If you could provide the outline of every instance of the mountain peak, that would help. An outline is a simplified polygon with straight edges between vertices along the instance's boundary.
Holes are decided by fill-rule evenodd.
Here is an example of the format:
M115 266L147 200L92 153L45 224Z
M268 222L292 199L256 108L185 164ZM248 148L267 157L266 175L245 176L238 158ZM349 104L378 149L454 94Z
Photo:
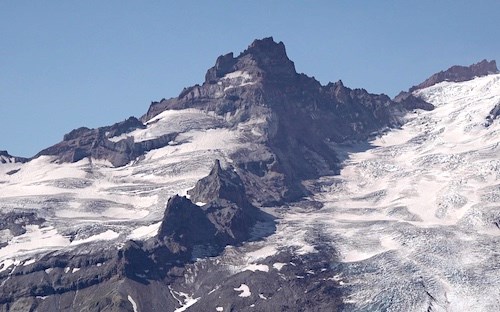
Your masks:
M237 71L244 71L252 74L256 77L260 77L275 81L281 79L292 78L297 74L295 70L295 64L287 57L285 45L282 42L276 43L272 37L254 40L236 59L232 53L222 55L217 58L215 66L208 70L205 79L205 83L215 83L219 79L230 73Z
M189 190L188 193L193 201L208 203L216 199L225 199L237 204L241 207L245 207L249 205L249 203L245 194L245 189L243 181L230 165L226 170L221 167L220 161L216 159L212 169L208 176L201 179L192 190Z
M242 55L249 54L259 55L266 54L271 57L273 56L279 58L288 58L286 54L286 49L284 43L280 41L279 43L274 41L273 37L266 37L268 38L258 39L254 40L245 51L242 52L240 56Z
M237 57L244 60L244 58L250 56L251 60L255 61L256 65L267 73L270 77L277 76L282 78L287 76L292 78L296 73L294 63L288 58L285 46L283 42L275 42L272 37L266 37L268 38L254 40L250 46Z

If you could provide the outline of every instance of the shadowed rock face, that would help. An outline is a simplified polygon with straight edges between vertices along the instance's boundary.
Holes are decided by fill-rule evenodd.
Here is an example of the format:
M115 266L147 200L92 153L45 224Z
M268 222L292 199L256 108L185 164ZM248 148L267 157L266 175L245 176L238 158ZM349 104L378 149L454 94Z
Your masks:
M199 180L194 188L188 192L192 201L195 202L209 203L217 199L223 199L235 203L241 207L246 207L250 205L245 194L245 188L241 179L237 173L231 168L224 170L221 166L220 161L216 160L212 169L208 176Z
M219 160L216 160L213 168L208 176L199 180L194 188L188 192L191 200L185 197L175 196L170 199L167 205L162 223L157 236L157 240L165 242L171 252L188 251L192 252L192 247L196 245L217 250L229 244L237 244L250 238L250 231L257 221L267 221L269 217L251 204L246 195L244 184L232 166L222 170ZM193 204L194 200L198 204Z
M238 245L252 238L251 233L253 228L257 222L267 222L274 225L272 217L251 205L246 195L243 182L233 168L222 169L218 160L208 176L198 181L196 187L189 192L191 197L206 202L195 204L186 197L176 195L168 200L161 225L156 236L144 242L130 242L124 248L122 253L123 261L123 271L127 277L141 281L140 275L152 279L163 279L173 263L188 263L198 258L218 255L227 245ZM144 267L148 267L148 272L144 272Z
M436 84L440 82L446 81L459 82L470 80L476 77L486 76L486 75L498 73L498 71L495 60L490 61L482 60L482 61L472 65L468 66L461 66L455 65L444 71L435 74L430 77L423 82L416 86L414 86L408 91L412 92L416 90L426 88Z
M216 238L216 230L215 225L211 223L206 214L200 207L194 204L187 198L176 195L168 201L164 215L163 221L157 235L158 239L165 242L169 248L173 253L177 253L191 249L193 245L208 244Z

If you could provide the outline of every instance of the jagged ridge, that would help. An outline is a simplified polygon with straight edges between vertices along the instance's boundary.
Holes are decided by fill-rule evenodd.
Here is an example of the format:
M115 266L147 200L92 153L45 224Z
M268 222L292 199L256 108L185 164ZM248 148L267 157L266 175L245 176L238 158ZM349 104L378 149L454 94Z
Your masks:
M485 59L469 66L464 66L456 65L451 67L444 71L441 71L433 75L427 79L423 82L417 85L410 88L409 92L429 87L443 81L461 82L470 80L476 77L480 77L485 76L491 74L495 74L499 72L495 60L488 61Z

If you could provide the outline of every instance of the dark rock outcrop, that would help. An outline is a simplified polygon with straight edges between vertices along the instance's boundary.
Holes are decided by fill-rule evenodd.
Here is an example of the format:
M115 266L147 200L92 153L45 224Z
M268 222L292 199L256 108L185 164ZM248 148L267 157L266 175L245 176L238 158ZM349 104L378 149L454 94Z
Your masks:
M144 279L162 279L166 277L173 264L188 263L198 258L218 255L228 245L238 245L245 241L258 238L252 235L252 230L258 221L274 226L274 222L272 217L253 206L247 198L243 182L233 168L222 169L218 160L208 176L199 180L195 188L189 192L191 197L207 202L194 204L189 198L176 195L168 200L161 225L156 236L144 242L128 242L121 252L122 264L122 271L126 277L140 281ZM148 268L146 273L144 267Z
M485 76L491 74L499 73L495 60L490 61L484 60L477 63L467 66L461 66L455 65L446 70L435 74L430 77L423 82L417 85L410 88L408 92L412 92L416 90L426 88L436 84L440 82L447 81L458 82L467 81L477 77Z
M404 91L400 93L394 98L395 103L396 102L402 104L405 109L408 110L420 109L429 111L434 109L435 108L433 104L429 103L422 99L413 95L411 92L406 92Z
M185 197L175 196L170 199L167 205L162 223L158 232L156 240L164 243L172 254L187 252L190 258L194 257L193 252L203 250L208 253L219 251L228 245L236 245L251 238L251 229L259 221L270 221L270 217L252 205L247 197L243 182L239 176L232 167L225 169L221 167L219 160L216 160L213 168L208 176L199 180L194 188L188 192L191 200Z
M0 238L0 248L2 248L8 244L9 236L18 236L26 233L26 227L30 225L42 225L45 221L44 219L39 217L36 213L33 212L15 211L4 213L0 213L0 231L3 231L7 230L9 234L8 236L2 235Z
M0 150L0 164L9 163L24 163L28 161L28 159L23 157L19 157L10 155L6 150Z
M233 170L229 169L224 170L221 166L220 161L216 160L212 169L208 176L199 180L194 188L188 191L190 198L193 202L198 202L209 203L218 199L222 199L230 201L242 207L246 207L250 205L245 194L245 188L241 179L237 173Z
M194 204L187 198L176 195L169 200L166 207L163 220L157 235L157 238L165 243L172 253L177 253L190 250L193 246L198 245L208 244L216 239L217 232L214 224L210 222L205 212L198 206Z
M486 118L485 125L487 127L491 125L494 121L496 119L500 116L500 103L497 103L494 108L491 110Z
M63 141L39 152L34 158L44 155L57 156L57 159L62 162L75 162L88 157L110 161L112 165L117 167L125 165L148 151L166 146L170 141L176 137L177 133L168 133L157 138L145 141L137 142L131 137L125 138L116 142L108 139L137 129L141 129L145 127L136 117L130 117L129 119L111 126L94 129L83 127L74 130L65 135Z
M194 188L188 192L192 200L199 203L211 222L215 225L218 235L221 235L222 243L224 245L237 243L250 238L250 231L257 221L261 221L270 220L262 212L251 204L248 198L244 183L234 168L230 166L225 169L222 168L219 160L216 160L213 168L208 176L199 180Z
M26 233L26 226L31 225L41 225L46 221L42 218L38 217L36 213L32 212L18 212L12 211L7 213L0 213L0 230L10 230L11 234L15 236L21 235Z

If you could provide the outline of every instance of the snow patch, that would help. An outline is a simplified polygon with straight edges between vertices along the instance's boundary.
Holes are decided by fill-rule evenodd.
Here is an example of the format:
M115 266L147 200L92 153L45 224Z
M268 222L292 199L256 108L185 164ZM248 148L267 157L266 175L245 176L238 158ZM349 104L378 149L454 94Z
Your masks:
M181 307L176 309L174 312L181 312L185 311L191 306L195 304L202 297L194 298L188 294L180 291L176 291L171 288L171 286L168 286L170 293L174 299L178 302Z
M223 91L224 92L228 91L230 89L237 87L241 87L255 84L254 80L252 82L253 78L248 72L242 71L234 71L236 72L229 73L220 79L223 80L229 80L231 84L230 85L225 87Z
M262 264L250 264L250 265L244 268L243 271L247 270L255 272L256 271L269 272L269 266Z
M242 292L237 296L242 297L247 297L251 296L250 288L245 284L241 284L238 288L234 288L235 291Z
M1 266L0 272L2 272L6 270L13 265L14 265L14 267L18 266L20 263L20 261L19 260L7 259L0 263L0 268Z
M24 262L23 265L23 266L27 266L35 263L36 261L36 259L32 258L34 259L30 259Z
M153 237L157 234L158 230L161 225L162 221L145 226L142 226L133 230L127 237L128 239L137 240L141 239L142 240L147 239Z
M250 262L257 262L257 261L274 255L277 253L277 249L273 246L266 246L257 250L250 252L246 254L247 260Z
M190 307L196 303L198 302L201 297L192 299L190 299L185 302L183 306L173 311L176 312L181 312L185 311Z
M232 72L225 75L222 79L231 79L229 80L236 79L251 80L252 78L252 77L248 72L244 71L237 70L237 71Z
M41 228L37 225L26 225L26 233L12 238L8 243L8 245L0 249L0 260L14 257L19 257L25 254L27 254L34 250L43 251L57 249L69 245L69 239L59 234L55 228L51 227L47 227Z
M138 312L138 310L139 312L138 307L136 303L130 295L127 296L128 301L132 304L133 310L134 312Z
M84 239L72 241L70 245L73 246L96 241L107 240L113 240L119 237L120 234L112 230L108 230L104 232L96 235L94 235Z

